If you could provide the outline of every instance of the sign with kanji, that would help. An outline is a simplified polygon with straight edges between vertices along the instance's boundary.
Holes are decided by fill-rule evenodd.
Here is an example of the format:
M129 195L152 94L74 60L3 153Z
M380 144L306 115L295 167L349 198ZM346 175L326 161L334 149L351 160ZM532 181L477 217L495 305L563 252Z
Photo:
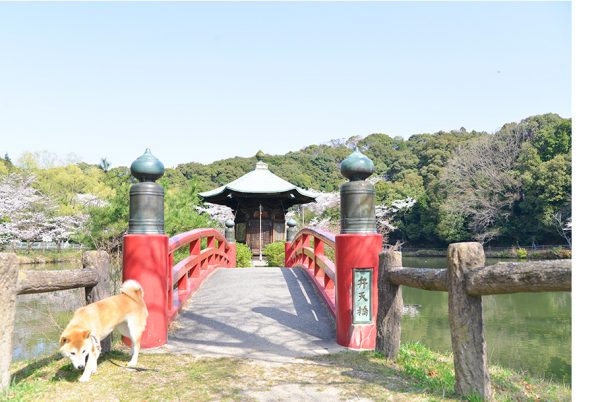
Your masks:
M373 268L353 268L353 324L372 324L372 309L371 296Z

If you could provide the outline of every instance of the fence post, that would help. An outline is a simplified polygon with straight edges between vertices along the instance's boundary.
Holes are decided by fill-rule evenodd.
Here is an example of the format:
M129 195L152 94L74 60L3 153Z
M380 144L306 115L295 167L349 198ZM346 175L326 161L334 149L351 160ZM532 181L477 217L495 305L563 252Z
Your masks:
M336 258L336 339L338 344L352 349L363 350L371 350L375 348L376 340L377 301L378 289L377 282L378 274L379 256L382 246L382 237L376 232L375 211L375 192L373 184L365 181L374 171L374 163L356 149L352 154L341 163L341 173L351 181L342 184L340 190L341 234L336 236L335 254Z
M16 303L18 270L16 253L0 253L0 353L0 392L10 385L10 366L12 358L12 338L14 326Z
M93 287L86 287L85 290L86 304L90 304L108 297L112 295L112 287L110 273L110 259L109 254L105 251L85 251L82 258L83 269L95 269L98 273L98 277L99 279L97 285ZM111 336L107 336L101 343L102 352L109 352L111 349Z
M225 237L227 241L229 246L228 253L228 268L236 268L236 260L237 246L235 236L235 230L234 228L235 224L233 220L229 219L225 223L226 228L225 231Z
M393 268L402 267L402 256L401 252L395 251L386 251L379 254L378 295L377 335L376 344L376 350L384 355L389 359L394 359L398 353L401 341L401 321L403 306L402 287L389 281L387 271Z
M287 222L288 227L286 232L285 253L285 264L284 262L285 267L292 267L292 259L293 245L292 243L297 232L296 228L297 224L294 219L290 218Z
M130 210L129 229L123 240L123 280L134 279L140 283L144 292L144 298L149 314L147 321L146 329L143 334L141 344L142 348L156 347L166 343L168 323L167 312L167 294L168 276L172 275L168 267L168 238L164 233L164 190L159 184L154 182L164 174L164 165L146 149L146 153L134 161L131 166L131 174L138 179L139 183L132 185L130 192Z
M454 358L455 378L455 390L459 395L466 396L477 394L486 401L492 397L492 391L487 364L486 343L484 337L484 332L481 296L469 296L466 292L466 275L468 271L485 266L485 254L481 244L475 242L451 243L448 248L448 306L452 345Z

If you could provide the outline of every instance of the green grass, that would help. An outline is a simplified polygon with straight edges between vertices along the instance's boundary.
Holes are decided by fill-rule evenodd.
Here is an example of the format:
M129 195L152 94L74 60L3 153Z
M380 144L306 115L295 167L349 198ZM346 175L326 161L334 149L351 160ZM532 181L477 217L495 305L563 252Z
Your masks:
M297 363L272 363L234 358L197 358L192 356L142 352L137 370L123 367L129 358L123 345L117 345L116 350L101 358L96 375L87 383L77 382L81 372L74 369L68 360L56 355L29 362L15 362L12 367L12 384L8 390L0 394L0 401L61 400L85 401L100 400L245 400L255 400L254 394L267 392L277 398L278 387L293 385L318 398L320 392L335 389L341 399L354 399L361 398L378 401L395 400L421 401L461 399L454 392L454 375L451 355L438 354L418 343L403 344L396 360L388 360L376 352L344 352L301 360ZM493 366L490 370L495 400L503 401L524 400L571 400L571 390L568 386L531 377L525 374ZM477 400L476 396L462 399Z
M30 263L52 263L70 261L82 261L83 250L65 250L60 252L56 251L30 250L32 251L22 250L17 250L16 253L22 263L25 262Z

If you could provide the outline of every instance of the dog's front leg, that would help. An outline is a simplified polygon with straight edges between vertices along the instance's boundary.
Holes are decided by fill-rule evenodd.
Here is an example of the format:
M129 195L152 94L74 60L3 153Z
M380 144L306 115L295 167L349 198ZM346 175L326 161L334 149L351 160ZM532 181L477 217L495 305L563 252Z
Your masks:
M97 366L97 361L95 356L91 353L90 353L82 376L80 377L79 381L82 382L86 382L90 380L90 378L91 374L96 372Z

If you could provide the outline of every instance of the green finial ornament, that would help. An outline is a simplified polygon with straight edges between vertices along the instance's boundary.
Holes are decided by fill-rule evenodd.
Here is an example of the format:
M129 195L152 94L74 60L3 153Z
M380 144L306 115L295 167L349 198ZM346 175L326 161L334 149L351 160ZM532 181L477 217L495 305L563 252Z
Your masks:
M352 154L342 161L340 168L342 175L352 181L364 180L373 174L375 170L373 162L356 148Z
M163 176L165 170L163 163L150 153L150 149L147 148L144 154L137 158L132 164L130 168L131 174L141 182L153 182Z
M265 156L265 153L261 150L259 150L256 154L255 156L258 161L263 161Z
M341 217L340 226L340 234L376 233L375 208L375 192L374 185L366 180L375 170L374 163L357 149L341 163L340 168L342 175L351 180L340 185L340 213Z

